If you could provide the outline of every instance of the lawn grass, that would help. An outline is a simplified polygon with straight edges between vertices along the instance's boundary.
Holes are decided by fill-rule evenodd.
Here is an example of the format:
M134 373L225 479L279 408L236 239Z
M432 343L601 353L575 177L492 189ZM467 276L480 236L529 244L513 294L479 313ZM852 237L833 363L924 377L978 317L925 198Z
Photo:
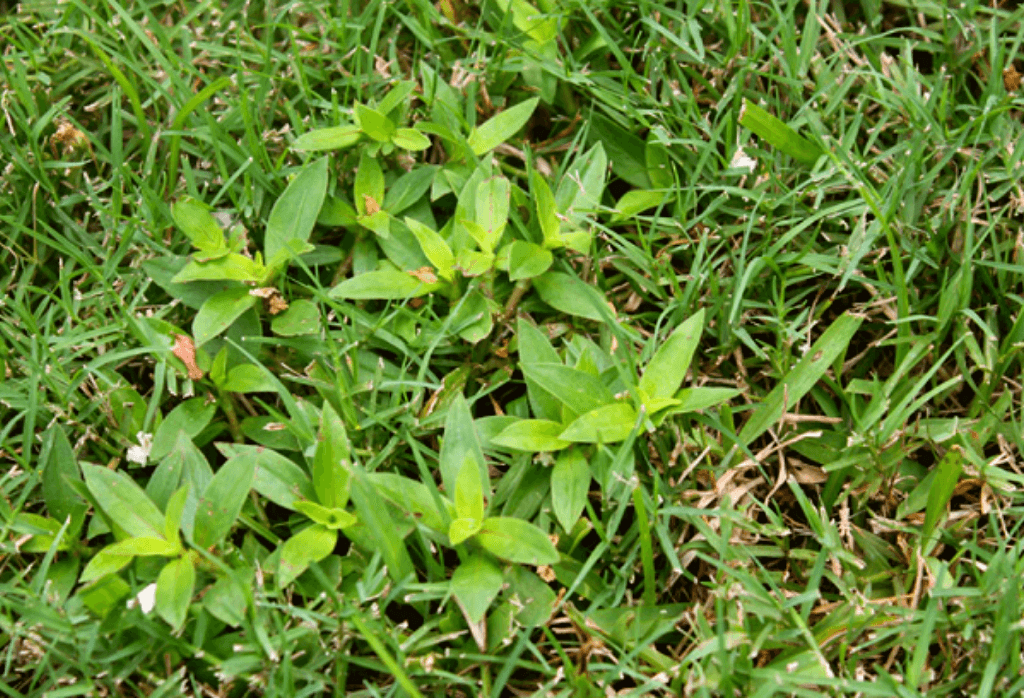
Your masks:
M1022 348L1024 341L1019 73L1022 14L1015 3L851 2L530 2L136 3L36 0L0 9L0 654L3 696L774 696L1002 696L1022 693Z

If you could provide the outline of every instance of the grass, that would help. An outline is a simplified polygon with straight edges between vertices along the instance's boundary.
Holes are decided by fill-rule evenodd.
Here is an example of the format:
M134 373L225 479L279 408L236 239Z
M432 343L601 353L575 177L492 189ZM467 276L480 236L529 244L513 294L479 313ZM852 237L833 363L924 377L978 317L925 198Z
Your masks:
M438 2L122 4L36 1L0 10L0 493L0 693L6 696L175 696L1020 695L1022 679L1021 407L1022 311L1019 58L1022 14L1015 4L904 2Z

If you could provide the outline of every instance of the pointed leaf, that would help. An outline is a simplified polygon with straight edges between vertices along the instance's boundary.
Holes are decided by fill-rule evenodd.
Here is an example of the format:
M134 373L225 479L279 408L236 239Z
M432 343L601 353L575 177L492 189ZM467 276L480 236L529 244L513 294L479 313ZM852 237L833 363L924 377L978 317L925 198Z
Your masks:
M195 569L191 561L186 557L181 557L166 564L158 576L156 594L156 611L172 628L177 629L184 624L192 597L196 579Z
M195 519L194 540L197 547L206 548L220 543L227 535L235 523L253 483L256 460L250 453L230 458L214 476L199 501Z
M582 443L614 443L622 441L628 438L636 424L637 417L635 409L631 405L624 403L614 403L598 408L580 416L567 427L558 437L564 440Z
M332 553L337 542L338 532L319 524L315 524L306 528L290 538L282 545L277 575L277 582L278 588L284 588L305 571L311 562L319 562Z
M531 523L519 519L500 517L486 519L480 531L476 536L476 541L487 550L499 558L518 563L534 565L553 565L559 561L559 553L546 534Z
M384 208L385 190L385 182L383 172L376 158L364 151L361 155L354 183L354 195L356 208L360 216L365 216L377 213Z
M637 387L650 398L670 398L679 390L687 372L694 353L699 343L704 323L704 310L703 308L678 327L658 349L647 365Z
M396 147L401 148L406 150L419 151L425 150L431 146L431 142L429 138L419 131L413 128L398 128L392 137L392 141Z
M451 578L451 589L467 616L470 622L478 622L482 620L489 606L500 591L504 581L501 570L494 562L483 555L476 554L471 556L456 569Z
M382 269L382 270L367 272L346 280L331 289L328 295L332 298L338 298L354 300L403 300L423 296L444 288L443 282L425 283L409 273L392 269Z
M567 532L573 530L584 508L591 481L591 472L585 457L579 448L571 448L560 453L551 474L551 490L552 508L557 520Z
M362 136L362 131L354 124L342 124L338 126L318 129L302 134L291 146L292 150L311 152L330 151L346 148L358 142Z
M539 102L539 98L534 98L499 113L471 132L468 142L474 154L480 156L492 150L512 137L527 123Z
M457 395L449 408L445 426L444 438L439 455L441 474L445 492L454 493L457 489L457 479L459 471L468 461L475 463L478 469L482 492L489 496L491 490L489 476L481 445L470 412L468 404L462 395Z
M293 256L312 248L307 242L319 215L326 193L328 175L327 158L323 157L305 167L288 185L272 209L267 222L264 245L264 257L269 268L280 268Z
M129 477L121 472L90 464L83 464L82 468L87 488L104 512L130 536L162 538L164 516L140 487Z
M570 446L572 442L561 439L559 435L565 430L565 424L549 420L520 420L508 426L490 441L493 445L519 451L535 452L556 451Z
M454 280L454 266L455 258L448 244L440 234L422 223L407 217L404 222L417 239L424 254L437 270L438 275L450 282Z
M779 419L787 409L795 405L818 381L847 348L864 318L845 313L829 326L803 357L768 395L743 426L739 435L740 443L749 444Z
M538 387L558 400L576 416L581 415L603 406L614 402L614 395L598 378L586 372L555 363L535 363L533 364L523 364L522 369L525 376L536 383Z
M332 530L339 530L354 525L357 521L356 517L342 508L334 507L326 507L315 502L302 500L295 502L294 509L310 518L314 522Z
M381 142L387 142L392 138L396 130L394 123L384 114L365 105L356 102L354 112L362 132L374 140Z
M246 287L235 287L216 294L205 301L194 319L192 327L195 347L199 347L223 332L247 310L255 305L256 297L250 294L250 289Z
M344 424L329 402L325 402L322 411L317 447L314 457L312 470L313 484L319 503L329 508L343 508L348 501L348 495L350 446Z
M194 246L203 252L212 253L227 249L224 232L206 206L192 198L187 197L177 201L172 207L171 213L177 227L188 236Z
M485 506L483 488L480 477L480 473L475 462L471 457L467 457L459 471L456 482L455 497L456 514L461 518L467 518L482 521L484 517Z
M739 118L740 125L751 130L755 134L794 159L806 165L813 165L823 153L820 147L802 137L793 129L781 120L770 114L761 107L748 100L744 99Z
M450 524L448 534L451 546L456 546L475 535L480 531L482 523L481 519L465 517L453 519Z
M549 250L533 243L517 240L512 243L509 256L509 278L513 281L537 277L546 272L551 266L553 262L553 255Z
M562 312L604 323L606 315L614 315L601 292L574 276L561 272L549 271L533 279L534 286L545 303Z

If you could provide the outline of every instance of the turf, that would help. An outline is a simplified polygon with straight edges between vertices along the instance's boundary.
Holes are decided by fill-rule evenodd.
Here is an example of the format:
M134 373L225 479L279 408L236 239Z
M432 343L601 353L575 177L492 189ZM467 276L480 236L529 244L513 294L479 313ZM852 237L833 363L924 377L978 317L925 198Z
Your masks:
M1014 2L616 2L569 0L142 3L0 2L0 636L3 696L895 696L1014 696L1022 694L1021 361L1024 346L1019 55L1023 14Z

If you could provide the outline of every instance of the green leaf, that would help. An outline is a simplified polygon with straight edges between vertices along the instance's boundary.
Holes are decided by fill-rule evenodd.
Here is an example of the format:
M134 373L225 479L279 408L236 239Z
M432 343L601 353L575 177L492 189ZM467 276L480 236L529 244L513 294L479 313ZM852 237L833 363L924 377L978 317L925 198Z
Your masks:
M195 317L192 327L195 346L199 347L223 332L248 309L254 306L257 300L255 296L251 295L248 287L236 287L221 292L207 299Z
M517 240L512 242L509 254L509 278L514 281L536 277L546 272L553 263L553 255L548 249L526 241Z
M176 407L167 415L155 433L149 456L151 460L160 460L167 456L176 445L180 431L184 431L189 438L194 438L208 426L217 410L217 404L208 402L203 396L187 400ZM176 489L176 483L171 490Z
M176 225L190 240L195 247L205 253L227 253L228 249L226 243L224 233L214 217L203 204L191 198L187 197L176 202L172 206L171 213Z
M517 324L517 334L519 341L519 355L521 365L544 363L556 364L561 362L559 356L544 333L522 317ZM561 419L561 407L557 398L541 388L528 376L524 376L531 409L536 417L550 421L557 421Z
M396 130L395 124L384 114L360 103L355 103L354 114L363 133L379 142L389 142L395 134Z
M312 474L313 486L319 502L328 508L342 508L347 504L349 495L349 472L350 446L344 423L329 403L325 402L322 410L317 447L313 460Z
M662 126L657 126L650 130L645 148L645 160L647 171L653 187L659 189L671 189L675 184L672 161L668 150L664 143L669 141L670 137Z
M611 218L611 223L616 223L629 219L646 210L656 208L668 199L669 193L662 191L632 190L625 193L615 205L615 212Z
M476 344L489 336L493 328L493 319L490 305L487 298L478 290L474 290L465 297L457 313L453 314L451 319L452 327L465 341Z
M451 520L448 533L451 545L455 546L460 544L478 533L481 528L482 523L482 519L464 517Z
M543 238L543 246L547 249L556 249L564 245L560 232L561 226L555 201L552 193L545 179L538 171L534 170L531 174L530 185L531 194L536 206L538 222Z
M501 569L491 560L483 555L476 554L471 556L456 569L451 578L451 590L470 622L477 623L481 621L491 603L500 591L504 581Z
M406 150L421 151L430 147L431 143L430 139L425 135L419 131L413 128L398 128L392 137L392 141L395 146Z
M600 322L604 322L605 316L613 314L601 293L592 286L585 283L576 277L562 272L549 271L533 280L534 286L545 303L562 312Z
M245 589L242 584L235 576L238 570L233 570L231 575L222 577L211 586L203 596L203 607L212 615L219 620L234 627L240 626L245 621L245 611L250 605Z
M587 213L596 210L599 206L604 192L606 180L607 159L602 143L598 142L586 153L577 157L570 166L566 168L566 173L559 183L555 196L557 208L574 223L578 225L584 221Z
M271 325L272 331L279 336L289 337L316 334L320 329L320 314L317 304L307 299L301 299L292 302L288 309L283 313L273 318Z
M499 113L472 131L468 139L470 147L475 155L480 156L488 152L509 139L525 126L539 102L539 98L534 98Z
M457 394L450 405L445 424L444 439L441 446L439 457L441 474L445 492L452 493L457 492L457 480L460 470L465 467L467 462L475 463L478 469L482 492L489 494L491 490L490 481L486 463L482 449L468 405L463 395Z
M403 300L423 296L443 288L443 283L425 283L409 273L392 269L382 269L382 270L367 272L346 280L331 289L328 295L332 298L355 300Z
M331 530L338 530L346 528L357 523L356 517L342 508L332 507L326 507L311 501L301 500L295 502L294 509L308 517L316 523L322 525Z
M56 521L63 522L69 515L74 520L79 519L89 506L67 485L71 481L81 481L82 477L79 471L74 451L62 426L55 423L46 429L42 453L45 457L42 476L42 493L48 512Z
M558 552L546 534L531 523L518 519L502 517L493 517L485 520L480 531L476 536L476 541L485 549L501 559L522 564L539 565L552 565L558 562L559 558Z
M438 276L450 282L454 281L455 274L454 269L455 258L448 244L440 234L422 223L407 217L404 222L417 239L424 254L437 271Z
M490 441L494 445L514 450L532 452L557 451L570 446L571 442L564 440L558 437L565 429L565 424L549 420L536 420L524 419L511 424Z
M118 572L132 562L134 556L108 552L103 548L91 558L81 574L79 581L84 584Z
M181 528L184 512L189 496L191 489L190 483L186 482L184 486L178 489L170 498L165 509L164 537L170 542L180 549L180 540L179 531Z
M561 439L574 442L585 443L615 443L627 439L636 424L637 417L636 412L631 405L624 403L614 403L600 407L580 416L567 427L560 435Z
M348 227L356 225L357 221L358 213L352 205L346 200L338 196L329 195L325 197L325 201L317 221L318 224L329 227Z
M91 612L101 619L105 618L131 590L128 584L117 575L109 574L84 587L76 595Z
M593 139L602 143L607 153L613 173L637 189L648 189L654 186L648 177L647 168L646 144L630 130L623 128L608 118L595 114L589 123L590 133Z
M213 477L213 472L201 451L195 447L185 430L178 429L176 440L171 450L160 462L150 478L145 489L146 493L158 507L166 511L171 497L185 482L190 485L189 503L183 515L183 530L191 532L190 526L198 498L197 492L202 492Z
M112 556L140 557L151 556L160 556L169 557L178 555L181 551L181 546L161 537L134 537L108 545L101 550L104 554Z
M164 516L138 485L128 476L122 472L90 464L82 464L87 489L107 516L130 536L161 538L164 526Z
M454 507L449 500L441 497L435 499L428 486L420 482L391 473L372 473L365 476L367 480L379 494L397 506L417 517L423 525L440 533L446 532L452 518L456 516ZM438 508L438 503L444 510L443 515Z
M498 6L506 13L511 12L514 26L542 46L552 41L558 35L558 19L547 13L540 12L536 7L525 0L497 0Z
M556 518L566 532L573 530L584 508L591 481L590 467L579 447L566 450L559 454L551 475L551 491L552 509Z
M694 353L699 343L704 324L704 310L703 308L678 327L658 349L648 363L638 384L639 389L647 396L652 399L672 397L680 388L690 365Z
M485 510L485 505L483 488L478 467L472 458L468 457L459 471L456 481L455 498L456 513L461 518L475 519L479 521L483 521Z
M229 459L213 477L199 501L195 519L195 525L193 537L197 547L208 548L221 542L231 530L234 525L253 483L257 459L250 454L244 454Z
M802 137L794 130L786 124L749 100L744 99L739 118L739 124L765 140L774 147L798 161L806 165L813 165L824 152L820 147Z
M745 423L739 434L740 443L749 444L780 419L786 409L795 405L820 379L840 355L845 351L864 318L844 313L825 331L787 375L769 394Z
M537 575L524 567L516 565L509 569L504 578L504 582L509 587L505 598L515 596L520 601L515 610L515 616L517 623L528 629L542 625L548 622L554 609L557 599L556 593Z
M265 368L250 364L242 364L232 367L229 371L227 376L220 388L225 391L239 393L270 392L277 392L277 385Z
M739 390L723 388L700 387L683 389L676 396L679 401L670 411L674 413L680 413L700 411L727 401L741 394Z
M387 192L387 210L393 215L397 215L412 207L423 200L430 188L439 167L430 165L419 165L410 171L404 174L391 184Z
M461 272L463 276L470 277L480 276L486 273L492 269L494 265L494 255L489 253L482 252L470 249L468 247L459 250L457 255L455 268ZM470 222L470 226L475 226L479 228L476 224Z
M346 148L358 142L362 136L362 131L354 124L347 123L332 127L317 129L303 134L290 146L292 150L309 152L330 151Z
M312 249L307 241L315 225L325 198L328 178L327 158L323 157L303 168L288 185L274 205L268 218L264 244L264 255L268 267L278 269L285 265L289 259Z
M247 454L255 461L255 468L252 487L260 494L276 504L287 509L295 510L295 503L299 500L315 500L317 496L310 478L302 468L289 459L274 451L253 446L244 446L242 452Z
M321 561L331 554L337 542L338 532L319 524L313 524L291 537L282 544L277 573L277 586L282 589L303 573L311 563Z
M484 181L476 188L475 217L475 222L487 232L488 246L481 245L481 249L492 253L508 221L509 203L511 189L509 181L505 177L495 176Z
M161 571L158 577L155 599L157 612L170 626L176 630L183 626L185 621L194 590L196 575L192 562L185 556L167 563Z
M387 507L381 506L380 499L369 482L363 477L353 477L351 488L351 499L356 509L359 520L364 526L368 536L377 546L376 550L380 552L393 580L400 581L414 574L414 567L403 539Z
M562 403L576 417L614 402L614 395L598 378L586 372L559 364L535 364L522 364L523 374L531 380L541 389Z
M961 447L957 445L952 445L938 464L933 484L929 491L926 508L925 518L921 533L922 547L928 545L934 531L941 518L946 512L947 507L960 477L964 456Z
M259 283L263 280L267 272L265 267L261 263L237 253L232 253L207 261L191 260L176 274L170 280L173 284L195 281L225 281L229 280Z
M366 216L375 212L367 209L367 196L372 200L372 205L376 206L378 211L384 209L385 189L385 182L383 172L376 158L364 151L361 155L354 183L354 195L356 208L360 216Z

